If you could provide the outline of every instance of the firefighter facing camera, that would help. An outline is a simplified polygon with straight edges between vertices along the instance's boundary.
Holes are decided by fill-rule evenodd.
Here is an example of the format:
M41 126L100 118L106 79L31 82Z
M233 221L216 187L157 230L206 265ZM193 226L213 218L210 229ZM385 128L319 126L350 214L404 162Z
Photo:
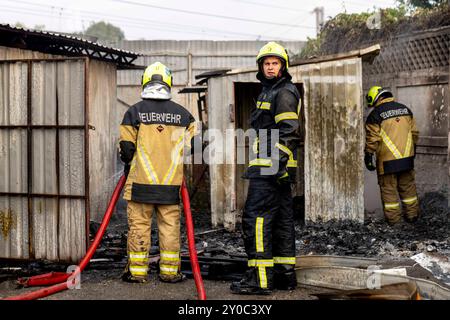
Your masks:
M377 171L385 218L391 225L401 221L403 205L405 221L415 222L419 215L419 204L416 190L414 166L415 152L419 134L412 111L406 106L395 101L392 93L388 90L379 86L372 86L366 96L368 107L374 107L366 121L366 138L364 163L369 171ZM376 155L376 164L374 164L374 155Z
M295 177L297 166L297 150L300 138L299 133L299 106L300 96L298 90L291 81L292 77L288 72L289 60L286 50L280 45L274 42L270 42L261 48L256 59L259 70L257 78L262 84L263 88L257 100L256 107L251 114L251 126L255 131L257 135L251 145L249 166L243 178L249 179L249 188L242 219L243 237L245 248L248 258L248 268L242 280L231 284L231 292L238 294L270 294L273 289L288 290L294 290L297 284L295 269L295 240L293 206L291 184L296 181ZM267 131L267 139L263 139L261 132ZM279 139L271 138L276 132Z
M183 160L184 147L190 147L192 139L196 129L194 118L185 108L171 100L172 74L170 70L159 61L147 67L142 77L142 89L141 96L142 100L128 109L120 126L119 154L125 165L126 183L124 189L124 199L128 201L127 211L129 228L127 245L128 261L122 280L129 282L143 283L147 281L148 272L151 224L153 212L157 214L158 235L160 252L159 271L159 279L164 282L176 283L186 278L180 271L180 188L183 177Z

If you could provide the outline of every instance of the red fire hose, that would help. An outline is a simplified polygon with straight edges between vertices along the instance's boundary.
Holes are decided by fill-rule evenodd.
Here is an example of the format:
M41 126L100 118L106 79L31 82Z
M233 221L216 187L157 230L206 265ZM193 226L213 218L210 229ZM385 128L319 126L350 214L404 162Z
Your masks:
M31 277L27 279L19 279L19 283L28 286L41 286L53 284L53 286L20 295L4 298L4 300L32 300L42 298L64 290L69 288L69 286L74 285L77 277L84 269L90 261L98 246L105 232L110 220L112 214L126 180L126 177L123 175L118 182L115 188L99 229L95 237L86 254L74 272L70 274L58 272L53 272L41 275ZM183 180L182 189L182 195L185 211L189 248L192 268L197 289L199 295L199 299L205 300L206 298L195 249L194 234L192 219L190 208L189 196Z
M197 256L197 252L195 246L194 227L191 213L190 202L188 190L186 186L185 180L183 179L181 187L181 191L184 210L186 226L188 239L188 243L190 258L191 265L194 278L198 294L199 300L206 300L206 296L203 281L201 276L200 269Z
M126 178L123 174L116 186L111 199L104 216L100 227L93 242L89 248L86 254L80 263L78 268L72 274L56 273L50 273L33 277L25 281L20 278L19 282L29 285L47 285L55 283L55 281L63 281L63 282L50 287L19 295L5 298L5 300L32 300L42 298L47 296L67 289L70 284L73 284L76 278L84 269L92 257L100 242L103 236L121 192L126 180ZM67 281L70 276L73 281Z

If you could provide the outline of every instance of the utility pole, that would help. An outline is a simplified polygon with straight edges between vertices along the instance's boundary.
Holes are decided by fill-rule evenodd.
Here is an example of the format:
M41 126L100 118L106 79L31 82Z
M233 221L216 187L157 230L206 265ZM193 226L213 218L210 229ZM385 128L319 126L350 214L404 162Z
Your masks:
M317 36L319 35L322 27L324 23L324 7L317 7L311 12L316 14L316 32Z

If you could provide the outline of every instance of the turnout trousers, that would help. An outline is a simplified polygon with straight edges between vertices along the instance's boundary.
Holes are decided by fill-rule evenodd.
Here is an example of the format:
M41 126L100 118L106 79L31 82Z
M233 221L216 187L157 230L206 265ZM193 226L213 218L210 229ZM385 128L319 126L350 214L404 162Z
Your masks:
M415 182L415 173L413 169L405 172L398 173L379 175L378 180L383 204L384 214L387 221L392 224L396 223L402 218L402 205L404 209L404 215L406 220L412 222L418 218L419 212L419 205Z
M245 248L248 258L248 269L254 275L250 277L254 283L252 285L265 289L277 288L282 289L292 289L296 287L295 266L295 233L291 185L287 183L281 185L269 178L252 178L250 182L242 220L243 236Z
M148 268L148 255L151 244L151 230L152 216L155 209L157 213L158 237L159 241L160 255L159 270L160 268L160 277L168 280L175 277L179 274L180 264L180 209L178 204L173 205L151 204L128 201L127 213L129 226L127 247L128 257L128 268L131 274L135 278L147 278Z

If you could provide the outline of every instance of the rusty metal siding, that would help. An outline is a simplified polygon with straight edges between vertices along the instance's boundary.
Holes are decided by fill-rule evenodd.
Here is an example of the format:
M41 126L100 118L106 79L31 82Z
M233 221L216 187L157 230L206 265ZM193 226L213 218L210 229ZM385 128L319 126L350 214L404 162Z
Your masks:
M4 196L0 196L0 257L23 258L29 258L28 216L26 197L17 197L11 198ZM25 129L17 129L15 130L0 130L0 192L27 192L27 134ZM18 63L16 64L0 64L0 125L26 125L27 121L26 111L27 99L27 63Z
M313 221L336 219L349 219L362 222L364 218L364 200L363 196L364 182L362 165L364 142L364 133L362 103L362 67L360 58L355 58L300 66L290 69L295 79L301 79L305 86L305 110L306 122L305 153L305 219Z
M100 222L106 209L111 195L116 184L122 173L121 171L116 174L117 151L117 144L119 137L119 125L123 119L117 120L118 109L116 104L117 98L116 71L116 67L109 63L90 60L89 65L89 123L94 129L89 130L89 167L90 175L89 180L90 210L91 220Z
M2 81L0 88L0 139L2 147L0 155L0 162L2 173L0 180L0 192L4 193L0 198L0 258L30 258L69 261L78 261L82 256L86 248L86 212L84 204L84 162L84 108L85 82L84 69L85 59L80 60L50 61L6 62L0 63L0 77ZM76 127L64 127L68 125Z
M304 167L305 219L310 221L337 219L348 219L362 222L364 218L364 183L363 166L364 130L362 100L362 72L361 57L294 66L289 69L295 83L303 83L305 91L305 151ZM236 185L244 183L240 177L241 167L235 164L214 164L210 164L212 221L214 226L223 225L229 229L233 230L243 208L242 187ZM228 129L238 128L235 119L241 119L243 115L235 115L236 110L235 83L255 83L255 71L231 74L208 80L208 117L209 129L215 129L223 133ZM243 148L232 142L225 151L231 159L235 159L237 149ZM210 148L210 156L222 157L218 150L219 146Z

